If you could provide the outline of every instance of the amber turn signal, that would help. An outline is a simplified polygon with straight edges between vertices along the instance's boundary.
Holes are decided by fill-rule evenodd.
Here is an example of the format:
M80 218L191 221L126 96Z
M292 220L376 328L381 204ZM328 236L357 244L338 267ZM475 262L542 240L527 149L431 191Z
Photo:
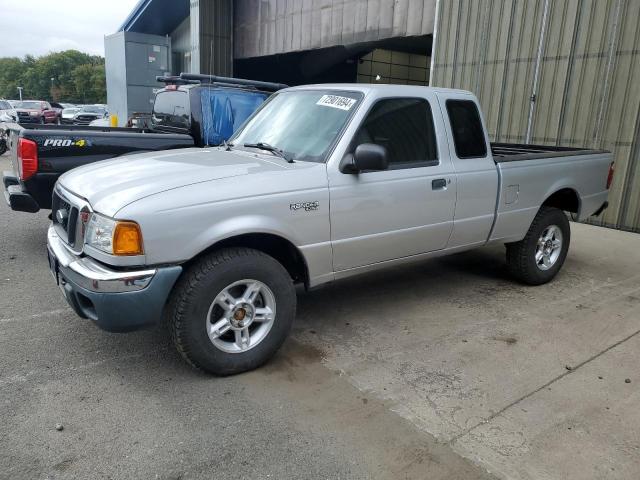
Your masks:
M144 253L143 249L142 236L139 225L134 222L117 222L113 236L113 253L116 255L140 255Z

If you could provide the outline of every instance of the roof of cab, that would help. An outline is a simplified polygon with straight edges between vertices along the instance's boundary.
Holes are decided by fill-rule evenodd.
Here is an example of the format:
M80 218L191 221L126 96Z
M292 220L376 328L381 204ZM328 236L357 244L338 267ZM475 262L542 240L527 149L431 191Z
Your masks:
M469 91L457 89L453 89L415 85L381 84L351 83L330 83L328 84L323 84L301 85L284 89L284 91L295 90L313 89L336 90L345 90L358 91L365 94L370 93L375 93L380 95L387 94L394 95L414 93L418 90L427 89L434 92L441 93L467 95L473 95Z

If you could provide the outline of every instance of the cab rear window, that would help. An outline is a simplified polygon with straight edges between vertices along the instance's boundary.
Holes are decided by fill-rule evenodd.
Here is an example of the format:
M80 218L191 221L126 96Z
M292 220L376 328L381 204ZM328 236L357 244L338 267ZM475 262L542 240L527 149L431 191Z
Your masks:
M154 124L161 126L185 129L190 128L190 113L189 96L187 92L179 91L164 91L157 94L154 104L153 111L153 120Z
M465 100L447 100L446 105L454 141L455 151L459 159L485 157L487 153L484 131L478 110L476 105L473 101Z

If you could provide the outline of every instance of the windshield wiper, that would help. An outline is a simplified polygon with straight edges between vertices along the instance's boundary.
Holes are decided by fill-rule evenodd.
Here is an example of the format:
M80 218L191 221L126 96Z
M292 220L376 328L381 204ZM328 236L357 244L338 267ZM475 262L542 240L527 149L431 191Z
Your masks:
M223 141L222 145L225 149L225 151L231 151L234 145L233 143L229 143L227 140L223 139Z
M268 151L275 154L279 156L285 160L289 163L293 163L293 159L288 156L284 151L276 147L264 142L258 142L256 143L244 143L243 147L252 148L256 148L262 150Z

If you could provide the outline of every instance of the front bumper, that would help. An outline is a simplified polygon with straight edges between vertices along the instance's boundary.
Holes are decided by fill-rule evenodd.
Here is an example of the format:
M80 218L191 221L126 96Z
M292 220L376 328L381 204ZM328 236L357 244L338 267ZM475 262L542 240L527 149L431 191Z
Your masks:
M19 116L17 120L15 121L19 124L35 124L40 123L40 118L42 117L36 116Z
M51 224L48 231L48 240L47 244L50 268L68 303L80 317L92 320L102 329L113 332L123 332L135 330L156 324L160 321L163 309L170 292L182 270L180 266L159 267L133 271L114 270L88 257L77 256L68 250Z

